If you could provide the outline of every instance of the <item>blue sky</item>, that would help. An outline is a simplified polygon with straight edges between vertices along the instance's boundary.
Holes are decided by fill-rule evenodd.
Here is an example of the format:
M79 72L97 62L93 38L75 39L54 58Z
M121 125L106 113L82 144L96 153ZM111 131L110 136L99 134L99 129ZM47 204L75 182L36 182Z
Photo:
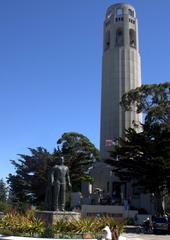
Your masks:
M99 148L100 115L101 75L101 68L103 36L103 23L107 7L117 2L113 0L0 0L0 111L1 115L0 126L0 178L5 179L9 173L15 173L9 159L17 159L17 153L29 154L28 147L35 148L41 146L47 148L51 153L56 145L57 139L65 132L73 131L81 133L88 137ZM170 19L170 0L123 0L135 6L139 23L139 42L142 65L142 83L156 83L170 81L170 33L169 29Z

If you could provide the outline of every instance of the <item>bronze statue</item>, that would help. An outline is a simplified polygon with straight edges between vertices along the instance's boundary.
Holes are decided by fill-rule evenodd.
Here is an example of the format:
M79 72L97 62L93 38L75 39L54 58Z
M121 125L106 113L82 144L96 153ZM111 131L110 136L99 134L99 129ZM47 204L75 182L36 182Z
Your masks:
M67 183L70 188L71 188L71 184L70 180L69 171L68 167L64 165L64 157L61 157L57 158L57 164L53 167L51 169L48 175L48 184L46 194L46 202L47 208L48 210L57 211L64 211L65 207L65 202L66 186Z

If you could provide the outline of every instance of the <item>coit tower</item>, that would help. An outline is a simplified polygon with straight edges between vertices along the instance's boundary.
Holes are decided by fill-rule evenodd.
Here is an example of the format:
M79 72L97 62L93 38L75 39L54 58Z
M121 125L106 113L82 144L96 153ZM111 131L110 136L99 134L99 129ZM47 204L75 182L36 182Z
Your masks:
M141 67L139 51L138 36L138 24L135 10L130 4L119 3L121 4L114 4L107 9L106 16L104 23L104 39L103 48L102 71L102 86L101 109L101 119L100 142L101 159L106 159L109 155L108 151L109 151L114 140L118 137L123 136L123 131L132 126L132 121L136 122L141 121L141 116L134 111L126 112L120 107L120 102L122 94L141 85Z

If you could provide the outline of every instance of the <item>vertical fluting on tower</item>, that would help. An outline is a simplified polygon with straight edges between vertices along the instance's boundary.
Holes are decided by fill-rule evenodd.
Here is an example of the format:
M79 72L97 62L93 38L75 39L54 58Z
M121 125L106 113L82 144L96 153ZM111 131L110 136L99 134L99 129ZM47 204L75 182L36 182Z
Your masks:
M121 98L124 93L141 85L141 67L139 51L138 36L138 26L135 9L130 4L114 4L107 9L104 25L103 51L102 66L102 85L101 108L101 118L100 141L101 160L109 156L108 152L114 141L118 137L123 136L123 131L132 126L132 121L141 121L141 116L134 111L126 112L121 108L120 103Z

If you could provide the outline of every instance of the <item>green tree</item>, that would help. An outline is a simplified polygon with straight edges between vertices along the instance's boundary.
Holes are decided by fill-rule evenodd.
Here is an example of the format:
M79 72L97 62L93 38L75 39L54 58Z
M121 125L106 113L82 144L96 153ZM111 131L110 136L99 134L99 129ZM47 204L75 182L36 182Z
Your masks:
M143 112L145 116L145 123L150 125L156 123L162 125L166 124L170 125L170 82L165 82L167 83L144 85L135 89L133 89L123 95L122 98L121 104L125 110L125 111L129 111L134 110L134 105L138 114L139 113Z
M99 158L99 152L96 148L90 141L88 138L83 135L79 133L73 132L67 132L66 134L65 132L57 142L58 146L60 149L65 159L65 164L69 167L70 171L70 174L73 187L73 191L80 191L81 189L81 179L85 180L90 181L89 176L86 175L86 171L92 164L95 160Z
M14 166L16 170L16 174L10 174L8 178L8 182L10 187L10 197L13 202L20 203L32 203L36 205L42 205L44 202L48 176L49 169L56 164L56 157L62 154L65 158L65 164L69 167L73 190L80 190L80 182L82 178L88 179L84 172L92 163L98 156L98 151L92 143L86 137L81 134L77 133L64 133L61 138L57 141L58 147L54 149L53 153L49 153L45 148L39 147L35 149L29 147L30 155L22 154L18 154L19 159L11 161Z
M128 181L133 180L138 185L143 186L144 192L154 193L156 204L156 211L163 212L162 203L163 196L170 192L170 83L162 83L164 84L144 85L123 95L122 100L122 104L126 111L134 109L134 104L138 113L143 112L145 113L145 123L140 125L142 126L141 132L137 132L135 128L132 128L125 130L124 138L119 138L118 143L111 152L111 158L106 161L113 166L113 171L119 176L121 180Z
M132 180L137 185L143 187L143 192L147 192L154 193L155 199L155 207L157 211L162 212L162 204L163 196L170 193L170 129L160 129L159 125L147 128L149 127L143 124L143 131L139 133L134 129L131 128L125 131L125 138L120 138L118 142L113 151L111 151L111 158L106 162L113 166L114 171L119 178L123 181L127 182Z
M2 180L4 179L0 179L0 200L1 202L5 202L7 199L7 195L8 189L4 181Z
M16 173L15 175L11 174L9 174L8 181L10 188L11 193L11 197L14 202L22 202L35 203L38 205L42 203L40 202L43 202L45 198L45 192L47 181L47 173L50 167L54 165L54 160L52 156L45 148L39 147L35 149L29 148L31 155L19 154L18 153L19 158L17 161L13 160L11 161L14 166L16 169Z

